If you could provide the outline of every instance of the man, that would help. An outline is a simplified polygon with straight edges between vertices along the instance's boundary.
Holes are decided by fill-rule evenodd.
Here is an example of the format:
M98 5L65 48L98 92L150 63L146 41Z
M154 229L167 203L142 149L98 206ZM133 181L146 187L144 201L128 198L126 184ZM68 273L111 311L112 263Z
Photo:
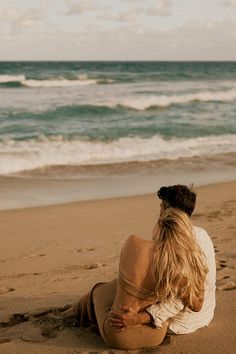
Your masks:
M135 310L126 306L122 306L120 312L112 312L110 315L110 321L113 327L119 330L132 326L152 324L157 327L162 327L162 323L167 320L169 325L169 332L176 334L190 333L209 324L213 318L215 306L215 289L216 271L214 247L210 238L204 229L193 226L197 241L205 255L207 264L209 271L206 278L204 286L204 294L202 303L197 312L190 309L184 306L179 299L172 299L168 302L152 305L142 312L137 313ZM172 207L177 208L183 211L190 217L195 207L196 199L196 195L191 189L184 185L173 185L175 186L163 187L156 193L161 200L161 214L167 207Z

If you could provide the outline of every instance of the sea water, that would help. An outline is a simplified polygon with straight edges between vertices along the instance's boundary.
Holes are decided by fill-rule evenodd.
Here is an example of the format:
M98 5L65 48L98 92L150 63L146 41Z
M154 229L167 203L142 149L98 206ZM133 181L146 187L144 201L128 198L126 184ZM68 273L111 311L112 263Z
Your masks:
M44 171L47 167L61 166L60 174L63 174L63 167L97 166L107 164L167 160L215 155L236 152L236 62L0 62L0 174L5 175L35 171Z

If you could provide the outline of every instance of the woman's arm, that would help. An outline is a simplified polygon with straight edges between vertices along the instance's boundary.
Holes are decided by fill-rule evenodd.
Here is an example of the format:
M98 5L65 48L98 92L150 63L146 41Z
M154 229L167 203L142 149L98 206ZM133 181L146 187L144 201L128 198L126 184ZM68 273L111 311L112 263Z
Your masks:
M110 322L112 326L118 330L129 327L137 325L142 325L153 324L155 327L162 328L163 323L170 318L174 317L177 314L185 308L181 300L175 298L165 302L152 305L148 307L144 310L140 312L138 312L131 308L126 306L122 306L121 310L126 310L122 311L112 312Z
M153 322L153 318L152 317L149 313L144 310L140 312L138 312L134 309L131 307L124 305L123 307L122 305L120 311L114 311L112 310L109 315L109 319L111 326L118 330L121 330L130 327L149 324Z

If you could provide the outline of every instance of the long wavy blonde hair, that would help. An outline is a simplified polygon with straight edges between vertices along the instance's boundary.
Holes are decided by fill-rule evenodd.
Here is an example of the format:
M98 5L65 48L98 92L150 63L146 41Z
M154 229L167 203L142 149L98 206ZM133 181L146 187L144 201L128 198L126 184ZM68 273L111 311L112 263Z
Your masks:
M157 226L154 230L153 236L154 246L154 270L156 282L155 292L156 296L159 301L165 301L171 298L176 297L181 298L185 306L193 307L195 302L203 296L204 283L208 270L206 263L205 257L199 245L193 232L193 226L188 216L180 210L175 208L166 208L161 214Z

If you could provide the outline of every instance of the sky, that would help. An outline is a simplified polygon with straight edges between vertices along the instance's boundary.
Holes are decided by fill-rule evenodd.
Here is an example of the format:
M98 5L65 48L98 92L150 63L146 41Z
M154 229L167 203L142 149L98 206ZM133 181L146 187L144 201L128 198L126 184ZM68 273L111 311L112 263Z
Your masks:
M236 60L236 0L0 0L0 60Z

